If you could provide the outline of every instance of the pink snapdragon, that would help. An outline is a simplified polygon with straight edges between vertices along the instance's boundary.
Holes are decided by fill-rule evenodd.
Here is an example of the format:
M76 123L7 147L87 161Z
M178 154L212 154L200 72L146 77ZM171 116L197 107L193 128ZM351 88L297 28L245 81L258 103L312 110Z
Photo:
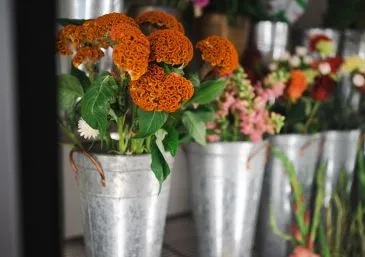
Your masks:
M283 95L284 91L286 86L284 82L277 82L273 84L272 83L271 87L263 87L261 83L258 83L255 89L257 95L261 97L265 104L273 101L279 97Z

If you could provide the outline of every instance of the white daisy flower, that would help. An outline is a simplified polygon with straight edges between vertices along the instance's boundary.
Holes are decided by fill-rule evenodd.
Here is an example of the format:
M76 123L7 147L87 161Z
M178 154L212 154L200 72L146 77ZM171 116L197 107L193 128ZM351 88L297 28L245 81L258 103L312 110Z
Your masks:
M303 60L305 64L312 64L313 62L313 58L310 56L308 55L304 57Z
M286 51L282 53L279 58L280 61L287 61L290 57L290 53Z
M326 63L320 63L318 67L319 71L322 75L327 75L331 73L331 67L329 63L325 62Z
M111 139L118 141L120 140L120 138L119 133L115 132L111 132L110 135Z
M277 63L271 63L269 66L269 70L272 71L273 71L277 70L278 66Z
M357 73L357 74L354 75L352 79L353 84L357 87L361 87L364 86L365 82L365 79L363 75Z
M86 139L96 139L99 134L99 130L92 128L85 120L81 119L78 122L78 131L82 137L83 137Z
M307 53L308 52L306 47L302 46L300 46L296 47L296 51L295 49L297 55L299 56L303 56L302 57L306 55Z
M298 67L300 65L301 61L299 57L295 55L296 56L294 56L291 58L290 58L289 62L292 67Z

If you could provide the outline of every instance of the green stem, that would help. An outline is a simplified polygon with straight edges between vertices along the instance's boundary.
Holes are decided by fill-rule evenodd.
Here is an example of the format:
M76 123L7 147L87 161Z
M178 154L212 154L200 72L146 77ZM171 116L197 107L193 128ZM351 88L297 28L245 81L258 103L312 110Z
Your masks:
M330 249L326 240L325 229L324 230L324 225L325 224L321 223L319 225L319 237L321 252L321 257L329 257L331 256Z
M337 210L336 229L335 237L334 250L335 253L339 253L341 248L341 236L342 230L341 230L343 218L343 210L340 198L338 198L340 197L336 194L335 193L334 200Z
M315 116L317 113L320 106L320 102L317 101L314 106L309 117L304 126L303 132L306 134L308 133L309 127L313 121L315 117Z
M274 234L275 234L281 238L287 241L295 241L293 237L289 234L287 234L280 230L277 225L273 208L270 208L270 226Z
M123 154L126 152L128 145L125 140L124 125L124 118L120 118L120 116L117 121L118 128L119 140L119 152Z
M65 126L59 121L60 122L58 122L61 129L65 132L68 137L75 145L81 149L84 149L83 145L81 143L76 136L69 128Z

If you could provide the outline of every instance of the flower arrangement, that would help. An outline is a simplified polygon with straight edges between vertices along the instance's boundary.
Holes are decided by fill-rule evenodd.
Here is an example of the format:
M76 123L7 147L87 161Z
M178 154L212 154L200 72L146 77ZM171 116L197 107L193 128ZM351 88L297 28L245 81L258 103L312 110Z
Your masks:
M201 144L205 144L205 130L204 123L210 115L210 110L198 108L194 105L207 103L216 98L224 88L225 80L219 79L200 81L196 74L188 75L183 71L193 57L193 45L185 35L183 26L172 16L163 12L158 11L145 13L134 19L120 13L110 13L91 20L83 21L63 27L58 33L56 48L61 55L72 55L72 73L59 75L60 125L78 148L84 151L131 155L149 153L152 157L151 169L161 184L171 172L167 161L168 153L174 156L183 138L193 139ZM107 70L97 70L96 65L103 57L107 49L112 49L113 67Z
M343 65L342 64L341 70L344 74L349 75L350 75L351 79L351 83L354 88L355 89L362 93L365 93L365 59L364 59L359 56L351 56L346 58L345 59Z
M270 77L274 73L282 73L283 82L286 85L283 96L279 98L273 106L272 109L286 117L287 119L283 129L284 133L311 133L323 129L324 124L319 122L319 109L326 102L330 100L335 90L337 80L339 79L339 70L342 63L342 59L337 57L328 57L320 59L315 59L308 54L308 49L304 47L297 47L294 55L291 55L287 52L283 54L278 61L273 62L269 67L271 71L269 74Z

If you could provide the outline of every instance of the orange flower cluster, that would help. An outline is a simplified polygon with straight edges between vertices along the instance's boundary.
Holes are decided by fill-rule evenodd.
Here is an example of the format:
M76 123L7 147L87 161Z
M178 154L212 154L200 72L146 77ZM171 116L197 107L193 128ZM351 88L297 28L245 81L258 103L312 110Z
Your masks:
M164 29L171 29L176 30L182 33L184 33L184 29L182 25L174 16L162 11L148 11L141 14L136 18L136 22L141 25L145 23L153 24L159 28Z
M306 90L308 85L304 72L300 70L292 70L291 73L291 78L287 87L287 94L290 100L294 102L303 95L304 91Z
M58 32L56 42L56 47L58 52L63 55L71 55L72 53L72 49L75 49L75 50L79 48L80 44L83 42L85 34L82 26L71 25L67 25ZM73 48L71 49L70 50L70 46Z
M128 24L122 23L121 23L112 27L110 34L110 37L114 42L119 43L123 42L125 43L132 44L132 43L136 44L140 44L144 46L149 48L150 45L148 39L142 32L139 28Z
M234 45L228 40L223 37L217 36L211 36L207 38L198 42L196 46L201 51L202 55L202 59L210 64L210 65L219 69L219 73L222 75L233 72L237 68L239 64L238 55L237 51Z
M72 60L72 62L73 66L77 68L77 67L83 63L88 62L95 62L101 59L104 55L103 51L100 50L102 49L95 47L83 47L79 49L75 55Z
M164 69L152 63L149 67L147 72L138 80L130 82L130 92L133 102L142 109L146 111L156 111L175 112L180 107L183 100L189 100L192 96L194 92L194 88L191 82L183 77L175 73L172 73L166 76Z
M169 29L164 30L158 30L151 33L148 38L150 42L151 50L150 61L163 62L167 64L174 65L179 65L184 64L185 67L191 60L193 56L193 48L192 44L188 38L183 34L175 30Z

